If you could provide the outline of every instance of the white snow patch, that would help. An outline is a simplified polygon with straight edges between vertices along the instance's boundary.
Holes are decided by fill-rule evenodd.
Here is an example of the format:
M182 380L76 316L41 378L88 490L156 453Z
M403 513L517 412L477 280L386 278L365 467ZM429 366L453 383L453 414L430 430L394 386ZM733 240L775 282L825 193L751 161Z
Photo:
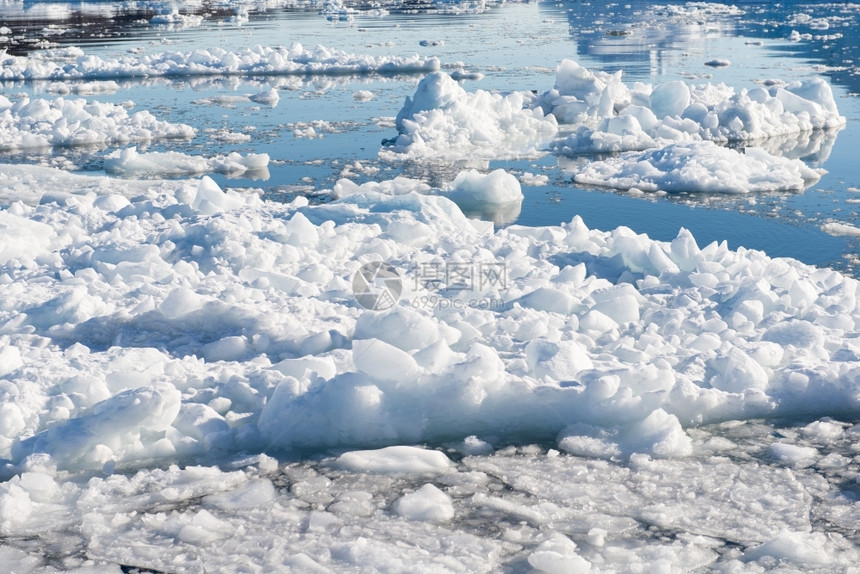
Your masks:
M417 490L406 494L394 502L394 512L402 517L411 520L437 522L445 522L451 520L454 516L455 512L452 499L446 494L433 484L426 484Z
M391 446L376 450L353 451L342 454L333 462L337 467L356 472L393 473L430 474L444 473L452 470L452 461L440 451L411 446Z

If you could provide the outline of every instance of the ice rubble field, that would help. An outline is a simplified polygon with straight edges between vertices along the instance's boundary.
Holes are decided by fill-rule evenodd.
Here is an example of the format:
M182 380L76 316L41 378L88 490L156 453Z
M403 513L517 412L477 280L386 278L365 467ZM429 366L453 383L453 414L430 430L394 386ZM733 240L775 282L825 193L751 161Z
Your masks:
M17 198L2 214L2 456L7 459L0 498L0 530L10 544L0 553L23 571L41 564L33 536L52 538L52 553L73 556L81 545L97 563L134 564L170 571L230 570L251 560L265 570L320 566L351 570L422 567L432 571L488 571L516 558L549 572L590 564L594 571L617 571L643 563L683 568L713 564L751 572L781 559L807 569L851 564L857 550L837 533L813 528L814 497L831 498L820 513L845 529L856 528L855 502L839 496L817 471L856 476L849 456L819 453L860 431L824 417L857 412L857 282L835 272L713 244L702 248L684 231L671 243L655 242L621 228L608 232L587 229L578 218L560 227L502 229L469 221L446 196L380 193L366 186L329 205L278 204L221 190L208 179L197 182L127 182L70 175L46 168L3 166L4 192ZM507 287L450 296L449 305L421 308L428 292L409 288L401 304L384 313L360 308L351 293L351 277L363 262L382 259L405 271L422 261L503 262ZM246 453L426 443L452 445L450 453L413 447L347 452L308 468ZM768 437L751 419L778 416L811 422L783 440ZM558 449L585 459L530 448L493 450L509 441L546 441L555 435ZM495 537L475 532L469 522L496 514L504 518ZM160 467L195 455L222 466ZM502 312L469 305L475 297L505 299ZM718 436L706 425L735 420ZM758 433L759 442L745 449L742 440ZM474 173L459 180L474 191ZM643 522L652 526L650 538L639 534ZM661 530L682 532L666 540Z
M341 180L330 204L275 203L220 187L212 181L144 181L78 176L47 168L3 165L0 220L0 507L0 561L18 570L120 571L120 564L170 571L326 571L494 571L507 567L552 572L674 571L705 567L726 572L848 570L860 557L849 534L857 529L856 427L849 424L860 406L859 283L839 273L716 243L702 246L684 229L672 242L654 241L623 227L610 231L589 230L579 218L555 227L501 229L464 217L461 206L506 209L522 200L519 181L505 172L465 171L439 190L406 178L361 184ZM564 61L553 89L543 94L467 92L442 72L429 73L395 119L399 134L379 152L391 158L520 154L556 150L630 152L583 168L580 179L644 191L714 189L731 165L732 177L720 190L801 189L820 174L799 161L752 148L745 153L718 147L712 141L747 141L842 126L830 89L822 80L737 91L726 86L636 85ZM59 100L1 104L4 132L26 143L35 113L51 119L37 143L74 145L81 113L120 142L136 140L140 121L112 107ZM352 280L363 263L383 260L401 275L403 290L395 307L378 312L358 306ZM191 156L148 154L129 148L107 158L115 173L218 171L218 159L201 163ZM82 55L64 67L37 60L20 66L66 70L54 77L118 77L139 59L114 68ZM434 289L426 272L456 266L478 274L468 289ZM195 65L242 69L250 53L203 62L180 58L186 74ZM220 158L242 169L265 169L267 157ZM150 124L147 138L169 137L183 126ZM759 419L795 421L779 432ZM254 73L285 73L282 68L252 68ZM483 282L485 267L504 271Z

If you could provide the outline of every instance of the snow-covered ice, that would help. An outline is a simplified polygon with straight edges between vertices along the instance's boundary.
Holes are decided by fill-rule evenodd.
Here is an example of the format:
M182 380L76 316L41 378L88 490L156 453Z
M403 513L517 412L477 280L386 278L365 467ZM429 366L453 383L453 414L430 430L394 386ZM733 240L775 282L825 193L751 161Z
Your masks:
M738 89L722 84L691 85L679 80L669 81L655 86L638 83L631 87L622 82L620 73L592 72L569 59L560 64L554 89L542 95L542 105L556 116L561 124L572 126L575 131L555 146L564 153L596 151L604 152L648 149L674 142L710 140L719 142L759 140L820 129L834 129L843 126L846 119L839 115L831 88L824 79L817 78L769 88Z
M196 132L191 126L158 120L153 114L146 110L130 113L129 109L134 104L118 105L80 99L57 98L52 100L23 98L13 102L0 94L0 150L6 151L57 146L96 146L110 144L124 144L130 142L147 142L154 139L175 138L192 138Z
M149 19L150 25L165 27L174 30L199 26L203 23L205 17L194 14L182 14L177 10L173 10L168 13L158 14Z
M838 236L860 236L860 228L852 224L839 222L828 222L821 226L824 231L830 234Z
M393 507L396 514L411 520L444 522L453 519L455 512L451 497L429 482L416 491L404 495L395 502Z
M214 156L208 157L192 156L178 152L156 152L140 153L134 146L105 155L104 168L107 173L127 177L196 175L207 173L222 173L229 176L250 175L257 174L264 179L270 159L267 154L250 154L243 156L235 152L225 156Z
M396 127L400 135L382 150L391 158L404 157L458 158L469 155L488 158L522 156L536 153L554 138L558 130L556 118L545 114L539 109L528 109L526 94L516 92L505 95L484 91L468 92L444 72L436 72L426 76L418 85L414 95L408 98L396 118Z
M453 466L449 458L439 451L407 446L392 446L376 450L348 452L338 457L334 464L338 467L353 471L359 471L379 473L402 473L415 475L432 474L449 471Z
M752 147L747 148L742 152L719 146L710 141L673 144L643 152L631 152L614 158L589 163L574 175L574 180L580 183L624 189L639 189L645 191L695 191L717 193L744 193L768 191L800 191L820 179L821 173L810 168L801 160L773 156L763 149Z
M105 58L89 54L76 46L24 57L7 54L0 55L0 80L33 80L108 79L189 75L193 76L251 74L259 76L272 75L369 73L403 73L430 72L438 69L440 65L438 58L372 56L353 54L319 45L310 50L295 42L289 46L274 47L257 45L237 51L229 51L222 48L198 49L191 52L165 52L149 55L129 55L113 58Z
M430 564L446 555L450 568L492 569L520 551L537 568L601 562L623 550L630 560L648 560L649 542L625 539L637 519L698 534L660 549L666 563L708 565L719 559L713 541L725 538L750 551L723 560L762 560L781 553L797 565L849 563L856 551L834 538L822 550L787 552L784 540L815 535L791 505L810 505L812 487L778 469L801 473L848 464L814 446L776 440L760 456L780 467L722 459L732 440L714 435L713 425L769 417L815 419L856 411L860 350L851 334L858 328L857 282L834 271L715 244L700 247L687 231L670 242L655 241L622 228L607 232L588 229L578 217L561 227L488 229L474 226L442 190L407 190L407 182L375 184L404 194L357 186L334 203L312 206L303 199L281 205L220 188L211 181L107 181L41 168L2 166L9 207L2 212L0 339L3 343L2 470L0 529L13 538L80 525L78 542L97 560L167 569L179 554L147 555L143 541L167 534L186 548L208 549L193 564L234 564L260 551L227 543L239 527L264 547L272 543L271 520L301 525L272 559L282 564ZM382 259L401 272L405 294L393 308L380 312L359 307L349 285L361 263ZM244 452L324 451L330 447L347 450L315 470L251 462L234 470L202 467L146 469L195 456L232 460ZM468 289L446 290L422 284L432 263L496 270ZM709 512L726 491L702 486L700 498L673 498L689 479L718 481L739 471L750 476L734 483L734 509L715 522ZM501 541L462 534L455 517L475 512L517 517ZM560 451L480 455L509 440L553 441ZM630 515L627 500L659 476L669 490ZM812 442L843 433L846 427L824 422L804 432ZM518 484L513 495L487 493L486 486L506 474ZM389 544L408 535L426 558L407 557ZM569 543L539 530L581 522ZM569 501L596 494L590 479L613 487L581 509ZM346 533L352 529L387 551L368 554ZM754 501L767 493L774 505L754 512L737 489ZM288 493L272 486L281 472L294 473ZM147 511L194 499L193 511ZM439 449L446 444L470 456L457 464ZM333 535L346 547L328 554L321 547ZM528 468L510 475L517 455L530 457ZM468 536L464 545L439 545L448 536ZM381 527L399 529L400 534L373 534ZM325 502L322 508L304 507L304 500ZM539 495L538 506L518 498ZM499 299L500 307L476 304Z
M447 190L446 196L452 200L468 215L478 215L483 219L493 221L497 224L505 224L513 222L521 210L523 195L520 183L516 177L501 169L496 170L484 175L473 168L459 173Z
M501 158L536 155L550 148L561 154L644 150L672 144L705 141L723 142L777 140L780 156L804 144L798 135L844 127L846 119L839 114L831 88L825 80L817 78L764 88L736 89L723 84L690 85L678 79L653 86L637 82L631 87L622 82L622 72L611 73L588 70L572 60L563 60L558 67L554 88L538 96L530 92L493 93L482 90L468 92L443 71L427 75L418 85L413 96L407 98L395 121L399 135L386 144L380 153L386 159L408 158L451 159L456 157Z
M95 96L95 100L0 95L0 146L9 151L66 146L123 146L99 157L109 177L72 174L54 168L0 164L0 565L11 571L310 572L424 572L851 571L860 558L856 536L860 389L860 283L835 270L716 242L703 245L685 228L666 242L623 228L591 230L579 215L553 226L508 225L522 208L523 188L549 182L540 165L499 170L490 161L610 151L613 157L582 159L572 176L583 185L641 191L745 193L800 192L825 174L807 159L828 146L821 135L845 125L828 82L815 77L748 88L670 80L652 86L562 60L553 87L522 91L468 90L457 79L481 80L481 73L443 73L438 58L367 56L294 44L288 48L209 49L104 57L71 48L1 58L0 79L42 79L47 93ZM435 162L455 166L429 181L345 160L327 188L280 204L253 190L223 188L206 173L266 177L270 156L241 150L203 156L170 149L150 151L129 144L195 136L194 128L96 99L121 88L113 79L150 76L338 74L425 73L396 116L379 124L398 132L378 151L384 164ZM278 126L310 145L353 127L350 119L287 119ZM194 103L218 105L252 102L289 115L275 81L246 94L214 94ZM362 11L336 0L312 5L333 27L407 8L381 5ZM738 7L697 2L653 8L692 21L743 13ZM247 24L250 11L292 7L292 0L206 3L236 13L233 23ZM167 1L149 24L181 27L206 23ZM345 89L352 110L391 98L387 85ZM208 129L210 141L245 145L257 130ZM859 230L846 216L815 223L830 235L855 236ZM436 13L483 13L487 2L437 2ZM386 270L357 293L355 279L369 262ZM838 24L799 13L789 24L823 30ZM42 16L61 19L72 8L59 2ZM423 48L446 49L456 41L416 41ZM6 2L7 13L26 12L22 2ZM371 310L359 296L379 298ZM701 60L717 69L729 60Z

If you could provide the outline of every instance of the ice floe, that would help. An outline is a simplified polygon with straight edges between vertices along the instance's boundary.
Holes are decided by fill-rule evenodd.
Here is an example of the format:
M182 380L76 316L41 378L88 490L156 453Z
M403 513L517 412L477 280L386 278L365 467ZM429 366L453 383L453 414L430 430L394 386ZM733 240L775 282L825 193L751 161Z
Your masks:
M634 189L649 191L724 193L745 193L775 191L801 191L821 177L820 172L810 168L801 160L776 157L759 148L749 147L742 152L720 146L710 141L673 144L642 152L631 152L617 157L588 163L573 177L576 182L627 190Z
M413 96L408 98L396 118L396 128L400 134L381 150L389 158L411 157L458 158L474 156L490 158L497 157L515 157L536 153L554 138L558 130L556 119L539 110L527 107L527 95L517 92L505 95L485 91L467 92L445 72L436 72L427 76L419 83Z
M653 86L636 82L632 87L622 82L622 74L588 70L570 59L559 64L554 88L538 96L530 92L494 93L481 90L468 92L443 71L427 75L419 84L413 96L407 98L395 121L399 135L386 143L380 153L384 159L477 157L501 158L533 155L549 149L561 154L646 150L681 142L751 142L767 146L770 152L789 155L798 147L809 153L809 140L798 135L841 128L847 120L839 114L831 88L825 80L817 78L780 85L737 90L724 84L690 85L678 79Z
M107 173L124 177L166 177L184 175L196 175L208 173L221 173L231 176L253 177L267 179L269 159L268 154L249 154L245 156L234 152L225 156L218 155L209 157L193 156L173 151L140 153L134 146L108 154L104 160L104 169Z
M831 88L825 80L818 78L768 88L736 89L723 84L691 85L679 80L666 82L655 86L638 83L631 87L621 82L621 73L592 72L567 59L559 66L555 88L541 96L542 105L559 119L560 123L572 126L576 131L555 145L564 153L638 150L656 147L678 141L752 141L821 129L840 128L847 121L839 114Z
M194 14L183 14L175 9L167 13L158 14L149 19L149 23L154 26L165 27L174 30L196 27L202 25L205 17Z
M13 102L0 94L0 150L6 151L57 146L98 146L174 138L188 139L194 137L196 132L191 126L159 120L149 111L143 110L131 113L129 109L133 104L121 105L78 99L57 98L52 100L39 98L22 98Z
M0 80L38 80L105 79L172 76L241 75L277 75L375 73L406 73L429 72L439 69L440 63L437 58L359 55L321 46L308 50L296 41L288 47L280 46L273 47L257 45L237 51L229 51L222 48L199 49L189 52L166 52L149 55L131 55L115 58L105 58L87 53L80 48L72 47L26 57L3 54L0 58Z

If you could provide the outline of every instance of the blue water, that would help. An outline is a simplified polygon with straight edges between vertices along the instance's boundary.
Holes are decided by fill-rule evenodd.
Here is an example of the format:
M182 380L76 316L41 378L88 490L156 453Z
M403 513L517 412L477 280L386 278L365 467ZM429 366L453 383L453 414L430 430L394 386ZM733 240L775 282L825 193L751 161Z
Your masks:
M696 195L639 197L573 184L569 165L590 159L546 157L535 160L492 162L487 167L547 175L549 185L523 188L525 198L519 216L505 224L554 225L580 215L591 228L610 229L623 225L658 239L672 239L682 226L692 231L700 245L725 240L731 246L763 250L773 256L789 256L811 264L836 267L858 276L858 239L829 236L819 228L827 221L860 224L854 199L860 199L856 149L860 149L860 87L858 35L858 4L741 4L744 14L677 18L655 4L638 0L622 3L568 1L500 4L478 14L442 14L421 8L372 17L357 15L353 22L330 22L315 9L253 12L245 26L225 23L230 11L215 13L200 27L178 31L150 26L133 14L109 22L91 17L45 23L5 19L18 41L6 48L22 53L43 36L60 45L78 45L101 56L123 55L132 47L150 53L218 46L236 49L251 45L318 44L355 53L438 56L444 65L460 62L466 70L483 73L482 81L465 81L465 89L530 90L545 91L553 86L556 66L563 57L575 59L585 66L610 71L623 70L625 82L659 82L679 78L692 82L723 82L736 87L751 87L768 78L790 80L825 75L831 82L848 125L836 137L829 155L818 162L828 173L806 192L735 197ZM439 185L454 177L459 166L385 164L376 158L381 142L395 133L377 118L393 118L421 76L295 78L225 78L125 81L117 94L87 97L111 102L131 101L162 119L194 125L199 133L193 141L157 143L148 150L175 150L194 154L267 152L272 158L267 180L214 178L223 186L256 189L275 201L305 193L322 202L346 165L357 162L380 170L356 180L387 179L402 173ZM0 161L77 166L80 170L99 173L104 155L114 150L58 149L33 153L0 155ZM281 99L273 109L246 101L228 105L200 103L208 98L255 93L270 86L278 89ZM295 138L292 124L317 120L333 122L335 131L317 139ZM51 98L43 83L0 84L0 93L11 97L22 92ZM827 30L815 29L792 17L801 12L816 17L838 16ZM215 129L251 134L249 143L226 144L213 139ZM370 89L377 97L369 102L355 102L353 93ZM790 31L829 37L789 42ZM716 69L704 63L715 58L729 59L731 66Z

